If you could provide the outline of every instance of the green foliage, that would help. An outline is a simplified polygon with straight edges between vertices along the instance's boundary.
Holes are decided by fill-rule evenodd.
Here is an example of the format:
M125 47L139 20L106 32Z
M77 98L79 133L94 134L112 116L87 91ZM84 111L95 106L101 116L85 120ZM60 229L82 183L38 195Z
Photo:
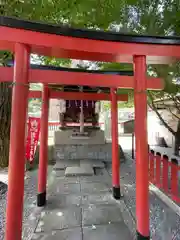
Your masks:
M41 99L29 99L28 106L28 112L35 113L40 111L41 109L41 103L42 103Z
M30 86L30 90L39 91L43 90L42 89L42 84L40 83L31 83Z
M101 65L101 69L105 70L109 70L109 71L113 70L122 71L132 71L133 69L132 64L128 64L112 63L104 63L102 64ZM128 94L128 102L119 102L118 104L118 108L130 108L134 106L133 90L131 89L121 89L119 88L117 92L119 94ZM108 109L110 108L110 104L106 103L106 109Z
M120 63L101 63L100 67L99 65L100 68L105 70L109 70L112 71L110 70L125 71L133 71L133 67L132 64Z
M50 65L58 67L60 66L64 66L69 67L71 63L71 60L69 59L59 59L51 57L49 57L41 56L41 58L42 64L46 65Z
M43 21L60 24L67 24L73 26L83 27L87 27L91 28L93 27L98 28L107 29L111 23L116 22L120 22L123 14L121 14L125 1L111 0L112 1L102 0L93 0L89 1L79 0L18 0L14 1L10 0L4 0L2 9L3 15L9 15L26 19L37 20Z
M8 61L12 59L12 54L10 52L4 51L0 51L0 66L5 66L8 62Z

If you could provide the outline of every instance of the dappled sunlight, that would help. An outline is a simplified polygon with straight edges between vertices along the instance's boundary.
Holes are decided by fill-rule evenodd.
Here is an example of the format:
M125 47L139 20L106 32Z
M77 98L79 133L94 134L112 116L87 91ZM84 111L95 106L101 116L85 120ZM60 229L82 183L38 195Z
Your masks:
M0 181L4 183L7 183L8 179L8 173L1 173L0 171Z
M64 215L63 214L62 212L57 212L56 215L60 217Z

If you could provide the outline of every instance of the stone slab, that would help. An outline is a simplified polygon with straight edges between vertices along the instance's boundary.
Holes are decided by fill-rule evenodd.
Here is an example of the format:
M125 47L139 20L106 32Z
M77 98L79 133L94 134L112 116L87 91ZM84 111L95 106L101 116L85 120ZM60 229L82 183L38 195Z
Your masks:
M111 185L111 181L110 177L108 173L105 169L96 168L95 173L96 174L92 177L93 176L84 176L79 178L80 182L80 183L87 182L87 183L100 182L104 184L112 186Z
M65 176L65 169L61 170L57 169L59 170L55 170L55 174L56 178L63 177Z
M120 223L112 224L89 227L84 227L83 230L83 240L131 240L132 238L131 234L128 229L126 225L122 222Z
M82 140L80 141L85 140L89 140L90 137L88 136L81 136L83 135L79 136L81 135L77 136L73 135L71 137L72 140Z
M109 205L111 204L105 205L105 204L103 205L93 205L85 206L81 209L83 209L82 214L82 225L85 226L99 225L112 223L115 222L123 222L123 220L121 212L119 208L114 205Z
M32 238L31 240L82 240L82 232L81 228L73 228L74 229L57 230L59 231L53 230L55 231L51 231L48 233L35 233Z
M92 166L90 167L97 168L104 168L105 166L103 162L99 160L89 159L84 159L80 160L80 166L83 166L83 164L88 164Z
M63 170L67 168L67 167L71 167L78 166L80 165L80 161L78 160L60 160L62 161L57 161L53 168L53 169L58 170Z
M46 209L49 210L53 210L59 208L59 209L63 207L63 208L65 207L80 206L82 201L82 198L80 194L78 195L79 194L74 195L76 194L61 194L57 195L53 195L49 197L48 197Z
M79 194L80 192L80 184L78 183L70 183L64 182L66 183L61 182L61 178L57 183L57 180L53 186L52 184L50 191L51 193L55 193L56 195L63 194Z
M102 204L113 204L117 205L117 204L113 197L112 198L112 193L108 192L99 192L101 193L97 193L85 195L82 196L82 203L83 205Z
M50 232L53 230L58 230L81 226L81 208L77 207L72 207L70 208L60 208L62 209L57 208L56 210L50 211L46 211L46 210L41 213L41 217L35 232Z
M90 176L94 175L94 172L92 167L88 164L78 167L67 167L65 172L65 176Z
M109 192L111 190L109 186L110 185L105 183L99 182L81 182L81 191L83 194L90 193L98 193L104 191Z
M104 177L99 176L95 175L93 177L91 176L81 176L80 178L80 182L83 182L81 183L86 182L88 183L89 181L89 183L98 182L108 183L109 181Z
M56 179L54 181L54 185L57 184L72 184L76 183L76 184L80 182L80 177L75 176L73 177L66 177L65 174L65 170L64 173L61 177L61 175L57 177L56 175ZM61 171L63 170L59 170L57 172ZM50 188L49 191L51 190Z

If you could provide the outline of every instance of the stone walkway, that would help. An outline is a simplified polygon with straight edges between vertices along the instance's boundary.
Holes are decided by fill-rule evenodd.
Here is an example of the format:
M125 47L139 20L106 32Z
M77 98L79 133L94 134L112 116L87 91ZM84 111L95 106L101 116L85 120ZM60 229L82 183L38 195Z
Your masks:
M119 202L112 198L111 187L111 164L106 163L104 169L95 168L95 175L86 177L65 177L65 170L57 170L52 172L52 180L48 190L48 202L46 207L42 209L38 209L31 214L29 224L24 228L23 240L83 240L110 240L108 239L117 240L134 240L136 229L136 216L135 211L136 207L135 198L135 161L130 158L131 151L126 149L125 155L127 159L125 163L121 163L121 190L124 196ZM155 194L150 189L150 224L151 240L180 240L180 217L170 208Z
M96 169L94 177L64 177L64 170L57 170L54 174L54 182L49 189L47 206L40 212L38 217L31 216L31 222L39 222L32 237L26 239L39 240L55 240L59 239L64 240L115 240L128 240L133 239L130 231L124 221L120 207L120 203L112 198L110 177L105 169Z

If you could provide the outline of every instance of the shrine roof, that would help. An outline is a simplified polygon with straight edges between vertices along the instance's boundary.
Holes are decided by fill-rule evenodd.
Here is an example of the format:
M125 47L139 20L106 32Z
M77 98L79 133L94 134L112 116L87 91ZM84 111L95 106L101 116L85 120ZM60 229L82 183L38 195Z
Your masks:
M128 34L106 31L102 31L89 29L85 29L71 28L64 25L46 24L48 23L36 22L27 20L23 20L15 18L0 16L0 26L4 26L14 28L28 30L37 32L46 33L65 36L90 39L117 42L140 43L156 44L175 45L180 45L180 37L176 36L158 36L140 35Z

